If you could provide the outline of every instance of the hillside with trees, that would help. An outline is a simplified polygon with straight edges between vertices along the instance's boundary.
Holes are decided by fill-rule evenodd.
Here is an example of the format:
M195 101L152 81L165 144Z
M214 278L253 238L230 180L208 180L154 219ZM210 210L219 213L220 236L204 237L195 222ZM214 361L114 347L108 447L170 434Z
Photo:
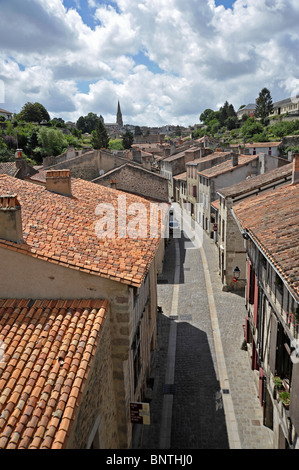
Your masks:
M256 107L254 116L249 116L243 115L241 120L238 118L233 106L226 101L222 107L217 111L207 108L200 116L201 125L193 132L193 137L198 138L207 135L212 137L221 142L228 144L243 144L249 142L269 142L278 141L287 136L294 136L299 135L299 119L290 121L283 120L283 116L276 116L271 119L271 124L268 115L272 112L273 108L271 95L268 89L264 88L260 92L256 102ZM287 148L285 150L299 151L299 146ZM243 105L238 109L243 109Z

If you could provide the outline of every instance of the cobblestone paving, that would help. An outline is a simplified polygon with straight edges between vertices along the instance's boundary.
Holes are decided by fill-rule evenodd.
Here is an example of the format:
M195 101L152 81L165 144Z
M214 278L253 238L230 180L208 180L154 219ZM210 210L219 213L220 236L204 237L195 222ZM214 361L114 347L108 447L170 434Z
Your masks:
M136 448L151 449L159 449L160 424L165 388L165 378L170 322L177 321L175 371L175 382L170 391L173 395L171 449L228 449L229 445L221 393L218 380L215 353L208 301L200 252L189 240L183 237L179 239L181 263L180 268L180 279L177 316L172 318L171 311L175 261L175 251L173 238L167 248L161 281L158 285L158 303L162 308L162 312L158 316L158 349L154 356L151 375L154 380L153 397L150 405L151 411L151 426L144 426ZM242 327L245 315L244 296L236 293L223 292L218 272L218 260L216 245L204 233L204 248L208 262L219 324L230 388L242 449L271 449L271 431L262 425L262 409L259 403L254 373L250 367L248 352L241 350L243 332Z

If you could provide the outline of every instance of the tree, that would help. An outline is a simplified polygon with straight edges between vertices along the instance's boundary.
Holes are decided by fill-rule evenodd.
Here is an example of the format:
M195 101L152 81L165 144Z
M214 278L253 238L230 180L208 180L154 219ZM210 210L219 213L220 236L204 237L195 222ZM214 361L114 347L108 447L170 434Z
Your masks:
M17 120L20 121L31 122L35 122L39 123L43 121L50 121L50 116L48 112L43 105L37 102L35 103L27 102L22 108L20 112L17 116Z
M68 145L68 142L65 136L61 130L53 128L42 127L39 131L38 136L38 142L40 146L39 150L42 156L56 156L61 154Z
M142 135L142 131L140 127L141 126L135 126L135 127L134 131L136 136Z
M270 92L267 88L263 88L259 94L259 96L256 101L255 116L259 118L261 118L261 122L264 124L266 123L268 115L272 113L273 111L273 105L271 96Z
M200 116L200 121L204 123L205 125L207 120L208 121L211 114L215 112L211 109L209 108L202 112Z
M248 117L248 118L241 128L241 133L244 139L251 139L255 134L259 134L263 132L264 131L264 127L261 123L256 121L253 117Z
M8 149L8 148L2 137L0 137L0 162L3 162L14 161L15 157L14 156L14 152Z
M123 150L123 143L121 139L110 139L109 144L109 149L112 150Z
M91 133L91 143L94 149L108 148L109 142L109 138L105 127L103 122L101 118L98 118L96 124L95 128Z
M76 124L77 129L81 130L83 134L84 133L88 133L91 134L93 130L95 130L98 119L101 119L102 123L104 123L104 120L102 116L98 117L97 114L91 112L84 116L80 116Z
M123 135L122 140L123 145L124 149L130 149L133 143L134 139L133 133L127 130L125 134Z

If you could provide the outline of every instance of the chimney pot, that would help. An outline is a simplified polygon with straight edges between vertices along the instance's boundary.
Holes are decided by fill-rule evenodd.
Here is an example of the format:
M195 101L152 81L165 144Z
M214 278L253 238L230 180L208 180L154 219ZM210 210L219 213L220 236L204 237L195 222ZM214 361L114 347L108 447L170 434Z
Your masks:
M46 173L46 189L52 192L58 193L59 194L68 196L72 196L71 183L71 175L69 169L65 169L61 170L48 170Z
M22 149L17 149L15 153L15 158L17 159L24 158L22 153Z
M0 238L17 243L21 243L23 241L22 224L21 211L21 207L19 203L15 194L5 194L0 196Z
M294 154L293 157L293 165L292 180L292 184L297 184L299 181L299 154Z

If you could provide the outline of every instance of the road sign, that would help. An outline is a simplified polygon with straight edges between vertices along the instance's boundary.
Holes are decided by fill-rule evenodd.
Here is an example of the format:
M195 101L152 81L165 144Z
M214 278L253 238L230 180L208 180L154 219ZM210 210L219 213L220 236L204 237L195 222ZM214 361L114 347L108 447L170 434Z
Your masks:
M149 425L150 423L150 410L149 403L134 402L130 402L130 411L131 423L136 424L142 424Z
M237 282L239 280L235 277L234 276L232 280L234 281L232 282Z

